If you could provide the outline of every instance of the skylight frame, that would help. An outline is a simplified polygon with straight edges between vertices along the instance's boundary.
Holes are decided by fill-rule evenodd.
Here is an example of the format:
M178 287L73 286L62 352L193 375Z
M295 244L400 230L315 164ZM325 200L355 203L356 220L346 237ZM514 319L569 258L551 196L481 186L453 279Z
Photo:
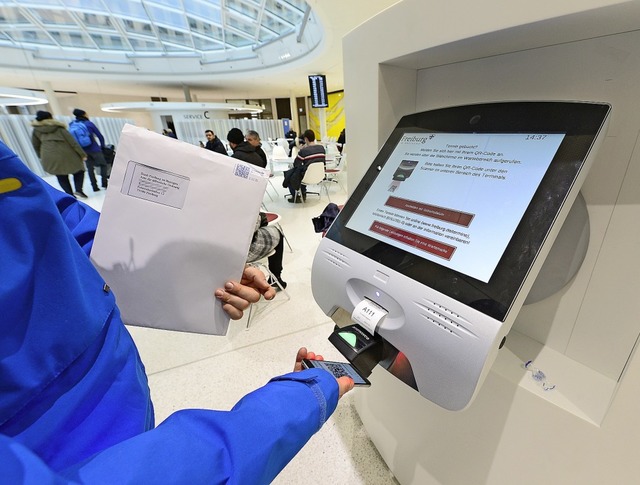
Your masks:
M43 66L43 60L53 61L45 69L54 69L53 62L64 63L63 69L104 70L100 63L130 64L137 72L157 70L150 64L130 63L132 58L185 57L200 58L200 67L193 65L193 73L202 73L223 69L221 63L242 63L230 68L245 70L253 63L258 70L282 63L280 52L295 52L295 57L302 57L317 47L321 38L321 28L318 23L315 35L307 36L300 43L308 6L305 0L219 0L215 2L199 0L0 0L0 49L15 48L34 53L25 57L27 65L31 68L30 58L36 59L38 66ZM60 12L47 16L46 10ZM56 16L61 20L62 24L55 24ZM87 66L80 66L76 62L85 62ZM275 56L269 53L278 50Z

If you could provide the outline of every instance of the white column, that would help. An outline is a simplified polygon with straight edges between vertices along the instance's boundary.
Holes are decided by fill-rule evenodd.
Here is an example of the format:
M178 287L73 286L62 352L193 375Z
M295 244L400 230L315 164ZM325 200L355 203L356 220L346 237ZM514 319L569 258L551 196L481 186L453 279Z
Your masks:
M70 113L63 113L57 98L53 89L49 81L43 81L44 88L45 94L49 103L50 110L53 115L70 115Z
M183 85L183 91L186 103L187 102L192 102L190 87L186 85Z
M289 98L290 102L291 116L291 121L290 125L291 129L292 129L298 133L300 132L299 127L298 112L297 101L295 95L291 93Z
M320 136L319 137L320 140L324 139L327 134L326 112L326 108L318 108L317 111L319 111Z

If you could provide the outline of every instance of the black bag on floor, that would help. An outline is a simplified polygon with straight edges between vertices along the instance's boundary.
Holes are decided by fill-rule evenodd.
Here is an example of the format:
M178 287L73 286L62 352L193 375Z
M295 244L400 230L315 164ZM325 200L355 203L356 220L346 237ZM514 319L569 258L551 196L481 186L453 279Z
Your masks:
M340 207L334 203L329 203L325 208L321 215L312 218L312 222L316 233L323 233L328 230L330 226L340 211Z
M112 165L116 154L114 145L110 144L109 145L105 145L105 146L102 150L105 160L108 165Z

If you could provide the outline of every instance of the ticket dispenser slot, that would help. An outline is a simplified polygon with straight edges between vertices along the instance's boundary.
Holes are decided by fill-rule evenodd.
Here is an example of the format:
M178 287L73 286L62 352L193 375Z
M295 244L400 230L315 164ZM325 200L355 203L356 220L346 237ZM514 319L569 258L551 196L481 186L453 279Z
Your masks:
M354 324L341 328L336 326L333 333L329 336L329 340L357 370L364 377L368 377L371 373L374 367L381 361L383 353L383 339L378 335L372 335L358 324Z

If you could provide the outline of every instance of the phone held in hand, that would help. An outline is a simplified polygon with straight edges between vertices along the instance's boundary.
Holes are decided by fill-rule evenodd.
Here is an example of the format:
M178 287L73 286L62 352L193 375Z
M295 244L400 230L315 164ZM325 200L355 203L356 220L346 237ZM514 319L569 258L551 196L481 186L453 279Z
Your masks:
M303 359L302 364L303 368L307 369L316 368L320 368L326 370L332 374L337 378L344 376L347 376L353 379L355 386L369 387L371 385L369 381L360 375L352 364L345 362L340 362L316 360Z

